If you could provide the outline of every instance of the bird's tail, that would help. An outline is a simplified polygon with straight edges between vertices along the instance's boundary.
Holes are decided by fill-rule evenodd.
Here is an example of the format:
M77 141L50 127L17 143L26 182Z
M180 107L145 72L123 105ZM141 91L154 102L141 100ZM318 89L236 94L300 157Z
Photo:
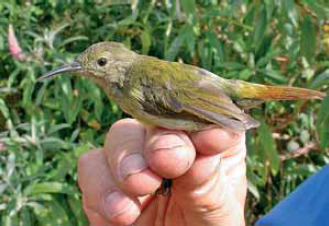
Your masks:
M325 93L314 90L303 88L292 87L282 86L270 86L250 83L242 81L234 81L235 85L234 89L234 93L241 98L266 100L267 99L295 100L298 99L323 99L326 95Z

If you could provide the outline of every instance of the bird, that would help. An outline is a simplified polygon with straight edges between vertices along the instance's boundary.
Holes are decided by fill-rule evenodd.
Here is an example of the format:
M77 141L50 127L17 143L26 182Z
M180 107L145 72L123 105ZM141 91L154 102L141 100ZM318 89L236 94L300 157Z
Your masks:
M76 75L89 78L103 89L109 98L120 106L122 110L149 127L161 127L173 130L183 130L189 133L206 129L210 124L215 124L224 129L234 132L242 132L257 127L261 124L244 111L258 106L267 100L323 99L327 94L318 91L302 88L282 86L270 86L252 83L240 80L226 79L199 67L181 63L165 61L155 57L139 54L127 48L123 44L115 42L101 42L92 45L76 57L75 61L50 71L41 76L37 81L41 81L60 73L69 72ZM161 185L156 194L166 195L171 194L172 180L164 178Z
M323 99L327 94L311 89L283 86L270 86L232 79L226 79L199 67L182 63L165 61L155 57L139 54L127 48L123 44L115 42L101 42L92 45L77 56L75 61L50 71L41 76L38 81L45 79L64 72L71 72L79 76L87 77L100 86L111 100L117 103L121 108L125 112L146 125L157 126L173 130L183 130L189 132L202 130L211 124L216 124L224 129L235 132L241 132L257 127L261 124L245 111L255 107L267 100Z

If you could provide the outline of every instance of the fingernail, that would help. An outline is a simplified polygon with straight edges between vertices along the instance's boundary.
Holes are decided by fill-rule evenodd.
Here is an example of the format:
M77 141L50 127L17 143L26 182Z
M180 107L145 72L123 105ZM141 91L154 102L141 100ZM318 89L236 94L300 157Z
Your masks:
M136 153L138 154L132 154L125 157L122 161L120 167L120 171L119 176L120 174L120 179L123 180L130 176L130 175L138 173L142 171L147 168L147 165L144 159L141 155L142 154Z
M198 131L197 132L205 131L215 129L220 129L222 128L218 125L214 124L211 124L202 128Z
M186 146L187 144L187 142L180 136L176 134L166 134L157 137L152 141L149 147L150 148L153 150L154 150L173 149L177 147Z
M105 210L106 214L109 218L113 218L119 215L133 207L134 203L132 200L122 193L117 191L113 191L106 196L105 201Z

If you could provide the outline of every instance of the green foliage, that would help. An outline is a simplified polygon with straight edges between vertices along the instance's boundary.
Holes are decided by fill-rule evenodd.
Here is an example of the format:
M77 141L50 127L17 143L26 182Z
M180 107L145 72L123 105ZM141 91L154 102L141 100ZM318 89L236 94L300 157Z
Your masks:
M319 136L320 143L320 147L323 151L324 150L328 147L329 143L328 144L329 140L328 138L329 136L329 127L328 129L329 121L329 110L328 112L329 106L329 96L327 96L324 100L321 106L321 108L319 112L317 121L316 125Z
M227 78L248 80L254 82L278 85L291 85L328 91L329 78L327 68L329 64L329 30L327 22L329 13L328 3L324 0L313 1L305 0L298 1L288 0L245 1L187 0L145 1L119 1L48 1L34 0L26 1L0 1L0 99L0 225L88 225L81 208L81 197L77 187L76 175L77 159L94 146L102 145L105 134L111 124L123 116L119 108L108 100L102 91L85 79L74 79L69 76L59 76L44 83L36 83L35 79L44 72L65 62L72 61L76 53L80 52L93 43L105 40L118 41L137 51L169 60L177 60L200 66ZM262 108L253 111L253 115L264 123L256 132L250 131L247 135L249 192L247 207L247 219L249 224L266 212L310 175L329 162L328 155L329 131L329 97L323 101L295 102L268 102ZM8 50L7 29L10 23L14 26L18 40L25 53L22 61L15 60ZM297 157L300 150L306 150L304 157Z

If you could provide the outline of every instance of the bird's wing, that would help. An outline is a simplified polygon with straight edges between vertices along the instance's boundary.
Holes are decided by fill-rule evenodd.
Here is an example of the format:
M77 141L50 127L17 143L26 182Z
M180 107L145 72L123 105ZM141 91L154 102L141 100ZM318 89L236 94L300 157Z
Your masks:
M181 114L186 115L190 114L208 122L218 124L228 129L235 131L241 131L258 126L258 122L250 116L246 114L238 107L234 104L230 97L221 90L213 80L217 78L211 73L207 75L205 70L188 65L158 61L157 64L145 65L142 70L141 93L140 91L141 103L145 111L154 114L168 114L174 116L174 114Z
M222 125L222 126L232 130L239 131L243 131L250 128L257 127L259 123L250 116L244 113L240 108L236 106L233 102L223 91L208 81L200 81L194 88L184 89L180 96L176 99L181 103L183 109L188 112L192 114L198 115L199 117L211 122Z

